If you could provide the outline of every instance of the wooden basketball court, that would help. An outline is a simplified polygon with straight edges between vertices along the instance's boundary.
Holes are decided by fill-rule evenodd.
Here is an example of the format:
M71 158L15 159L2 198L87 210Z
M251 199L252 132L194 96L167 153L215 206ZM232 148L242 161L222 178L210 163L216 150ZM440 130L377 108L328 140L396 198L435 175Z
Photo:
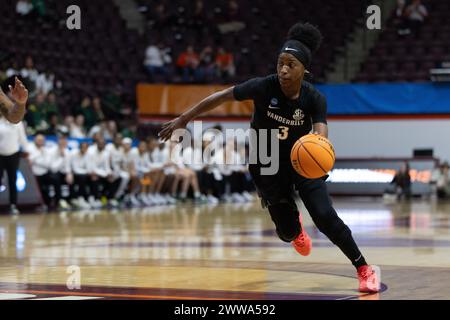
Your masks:
M385 205L379 198L335 198L334 205L340 216L350 227L368 262L381 267L382 292L375 295L360 294L356 291L358 282L353 268L342 253L314 227L308 215L303 215L306 227L313 240L313 251L309 257L302 257L288 244L281 242L276 236L269 215L262 210L258 202L244 205L223 204L215 206L204 205L198 206L190 205L129 210L73 212L48 214L25 214L18 217L0 216L0 299L284 299L450 299L450 289L446 280L450 277L450 204L418 200ZM78 280L81 288L75 288Z

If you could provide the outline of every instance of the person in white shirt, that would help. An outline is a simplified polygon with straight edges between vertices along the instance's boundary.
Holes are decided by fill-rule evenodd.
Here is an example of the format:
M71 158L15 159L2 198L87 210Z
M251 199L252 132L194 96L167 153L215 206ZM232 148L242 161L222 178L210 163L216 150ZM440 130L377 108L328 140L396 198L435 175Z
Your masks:
M71 154L68 148L68 142L66 136L60 136L58 139L58 145L55 147L49 150L49 156L51 160L50 165L50 172L51 178L55 183L55 199L58 204L60 209L66 210L70 209L69 203L72 198L69 192L69 196L64 199L62 196L62 185L66 184L69 188L74 182L74 178L72 172L70 163L71 161Z
M184 202L187 198L187 195L189 188L192 188L194 195L194 200L197 202L204 200L201 195L197 177L195 171L188 167L185 163L185 158L184 154L192 152L191 147L186 148L182 151L182 145L172 142L170 148L170 162L174 164L176 169L175 174L175 179L172 186L172 195L174 198L179 188L179 184L181 181L181 190L179 194L179 199Z
M23 17L28 16L33 10L33 5L31 2L31 0L19 0L16 5L16 13Z
M71 186L71 191L70 191L73 202L76 206L82 209L88 209L92 206L86 201L89 199L88 186L90 185L89 176L89 161L88 150L89 144L86 142L82 142L78 150L73 150L70 159L70 167L73 174L73 183Z
M155 204L149 196L150 185L152 181L151 181L150 177L151 165L151 160L147 148L147 144L143 141L139 143L138 148L134 148L135 160L135 166L137 174L140 180L141 187L141 191L138 197L138 199L146 205L151 205Z
M162 44L156 45L151 45L147 47L145 54L145 58L144 65L149 73L153 80L155 75L159 74L160 75L165 76L167 73L166 65L171 63L172 61L167 49L164 49Z
M450 166L449 166L448 162L443 162L445 163L440 164L438 168L432 172L431 183L436 186L435 187L436 194L439 199L445 199L449 197L450 195L450 175L449 170Z
M90 202L96 207L100 206L98 201L104 198L108 200L110 205L114 207L118 206L118 203L114 196L120 184L120 178L114 176L112 171L109 152L105 149L106 145L104 138L98 138L96 144L89 150L89 168L91 183L91 192L93 195L94 203L90 197Z
M19 214L17 207L17 186L16 188L17 172L19 166L21 154L20 150L26 150L28 144L23 123L15 124L10 123L7 119L0 115L0 186L2 186L2 179L4 171L7 171L10 209L10 213L15 214Z
M222 164L224 160L224 153L222 144L218 138L215 133L207 132L203 136L203 146L205 167L205 171L203 180L207 183L208 192L211 193L218 199L227 200L224 198L226 189L226 184L223 173L226 173L226 170L221 169Z
M44 94L47 95L52 91L54 90L54 86L55 78L54 74L52 74L48 75L44 73L40 73L36 79L36 91Z
M246 177L245 172L246 174L245 158L241 158L241 153L235 149L235 141L236 140L232 139L227 142L225 149L223 149L224 153L222 154L224 161L219 167L224 178L225 184L229 186L229 193L226 197L226 200L237 203L243 203L255 200L254 199L253 196L248 192L247 188Z
M150 191L149 196L154 203L159 204L168 204L166 203L175 204L177 200L168 194L162 194L162 189L166 180L166 176L164 172L164 167L163 152L160 148L160 144L157 138L151 136L147 141L147 145L149 154L151 161L151 165L150 178L152 182L150 186Z
M39 73L36 68L35 70L33 59L31 56L27 56L25 62L25 66L21 71L21 75L23 78L27 78L35 84L39 76Z
M129 138L124 138L122 141L124 161L123 162L125 169L129 174L130 178L130 192L126 195L124 199L126 204L131 204L131 206L140 206L141 202L137 199L137 195L140 190L140 180L137 173L136 168L136 153L132 146L133 141Z
M75 117L74 121L71 121L69 125L70 135L73 138L79 139L83 139L87 137L87 135L86 131L84 127L85 120L84 115L80 114Z
M13 61L11 66L6 70L6 77L10 78L14 76L20 75L20 69L18 65L17 61Z
M41 192L45 205L52 208L56 207L55 203L52 203L52 200L50 196L50 186L54 186L57 185L57 182L53 180L50 174L51 163L50 152L49 148L45 146L46 142L44 135L40 134L35 136L34 143L29 145L29 158L31 165L32 171L35 176L41 191Z
M220 187L219 183L215 180L214 175L212 172L212 160L208 153L203 154L205 149L210 145L211 141L203 138L201 149L196 151L194 154L194 158L197 162L201 162L201 165L197 165L193 168L196 172L201 192L206 196L208 203L212 204L216 204L219 202L220 192Z
M122 144L123 137L121 133L117 133L114 138L114 141L106 146L106 150L109 152L110 156L111 166L113 171L113 175L116 179L120 178L120 184L115 195L115 199L120 199L124 196L129 184L130 180L130 174L127 169L124 152Z
M428 15L428 12L426 8L421 2L421 0L413 0L411 4L407 7L405 11L405 15L407 18L407 25L409 26L409 30L415 34L419 31L420 27L423 25L425 19Z

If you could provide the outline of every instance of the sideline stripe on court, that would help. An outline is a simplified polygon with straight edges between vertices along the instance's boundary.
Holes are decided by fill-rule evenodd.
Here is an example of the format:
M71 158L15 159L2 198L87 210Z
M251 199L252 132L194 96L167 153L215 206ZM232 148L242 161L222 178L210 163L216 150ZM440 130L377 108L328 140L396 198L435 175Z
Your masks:
M165 299L188 300L247 300L245 299L241 299L236 297L230 298L225 298L219 297L215 298L205 297L178 296L151 295L133 294L125 294L103 293L97 293L93 292L85 293L80 292L78 293L71 293L77 296L86 296L90 297L95 296L105 297L120 298L125 298L148 299ZM68 292L61 291L27 290L14 290L15 293L41 294L54 295L58 295L67 296Z

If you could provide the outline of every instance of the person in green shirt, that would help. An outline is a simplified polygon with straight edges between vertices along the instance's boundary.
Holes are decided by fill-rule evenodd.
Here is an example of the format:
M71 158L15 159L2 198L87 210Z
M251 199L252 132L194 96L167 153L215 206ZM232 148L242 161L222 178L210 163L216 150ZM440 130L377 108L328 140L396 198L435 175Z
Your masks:
M33 9L37 15L41 18L43 18L46 16L47 10L46 5L44 0L34 0L32 1Z
M84 127L86 131L89 131L93 126L97 124L99 119L96 115L94 108L93 109L91 98L87 96L85 96L82 101L81 104L75 113L83 115L85 119Z
M28 108L27 121L29 126L33 127L35 129L44 129L48 126L47 121L47 115L44 109L46 108L46 96L42 93L38 93Z
M51 92L49 94L44 102L41 107L42 108L41 111L45 116L47 119L50 114L51 113L55 113L59 114L59 112L55 93Z

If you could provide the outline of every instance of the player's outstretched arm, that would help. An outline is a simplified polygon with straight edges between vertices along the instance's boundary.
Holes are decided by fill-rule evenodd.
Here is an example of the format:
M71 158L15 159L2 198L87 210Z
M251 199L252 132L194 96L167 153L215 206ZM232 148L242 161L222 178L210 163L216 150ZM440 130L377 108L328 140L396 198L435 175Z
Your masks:
M12 102L0 88L0 113L9 121L16 124L23 120L24 114L25 116L26 105L28 98L28 91L20 80L16 76L14 87L10 86L9 87L13 101Z
M220 105L225 102L235 100L233 92L234 87L232 87L213 94L209 96L193 107L185 112L175 119L164 124L163 124L161 132L159 133L159 137L164 141L169 140L171 136L174 131L181 128L185 128L187 124L198 116L204 113L212 110Z

